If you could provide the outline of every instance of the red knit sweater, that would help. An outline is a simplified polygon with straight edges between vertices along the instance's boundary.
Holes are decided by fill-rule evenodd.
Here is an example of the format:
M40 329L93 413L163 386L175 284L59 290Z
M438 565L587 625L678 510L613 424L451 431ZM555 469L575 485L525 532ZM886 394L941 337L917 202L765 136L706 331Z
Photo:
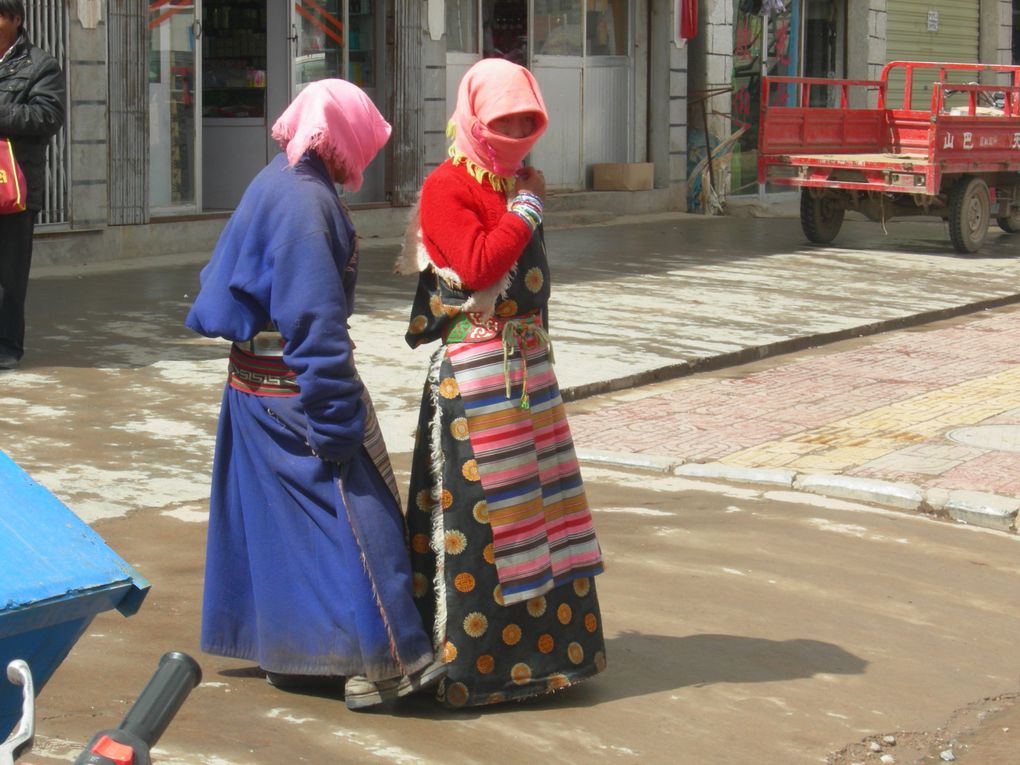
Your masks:
M436 266L453 269L467 289L480 290L495 284L516 262L532 235L531 229L520 217L508 211L505 194L492 188L487 181L480 183L469 174L463 165L455 165L448 159L427 177L422 188L420 206L420 222L425 248Z

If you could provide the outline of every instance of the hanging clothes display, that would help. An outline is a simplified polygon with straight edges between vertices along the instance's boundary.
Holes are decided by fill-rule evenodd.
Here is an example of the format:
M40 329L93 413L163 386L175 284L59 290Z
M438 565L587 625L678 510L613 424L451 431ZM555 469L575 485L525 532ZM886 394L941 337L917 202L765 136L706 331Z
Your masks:
M684 39L690 39L696 36L698 25L698 4L697 0L681 0L680 7L680 37Z

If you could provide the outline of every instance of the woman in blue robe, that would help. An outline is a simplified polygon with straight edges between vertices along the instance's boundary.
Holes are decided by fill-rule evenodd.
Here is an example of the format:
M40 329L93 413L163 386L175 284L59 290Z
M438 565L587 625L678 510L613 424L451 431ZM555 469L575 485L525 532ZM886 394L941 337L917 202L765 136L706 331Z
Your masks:
M347 677L347 705L356 708L411 691L432 678L421 674L433 660L432 645L414 605L405 526L396 486L370 400L356 370L347 323L353 310L358 264L357 237L333 183L359 188L364 169L389 137L390 127L361 90L339 79L309 84L276 123L273 134L285 151L272 160L249 185L201 275L201 288L185 324L198 333L232 341L228 380L223 396L213 469L201 637L203 651L257 662L272 683L283 686L339 684Z

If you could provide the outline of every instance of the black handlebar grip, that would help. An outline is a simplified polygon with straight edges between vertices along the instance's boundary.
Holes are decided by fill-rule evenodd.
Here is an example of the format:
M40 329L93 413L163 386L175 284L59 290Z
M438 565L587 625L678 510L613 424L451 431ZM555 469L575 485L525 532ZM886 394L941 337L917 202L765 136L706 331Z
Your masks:
M162 655L157 669L120 724L119 728L133 735L151 747L157 742L189 694L201 682L201 668L195 660L182 652L173 651Z

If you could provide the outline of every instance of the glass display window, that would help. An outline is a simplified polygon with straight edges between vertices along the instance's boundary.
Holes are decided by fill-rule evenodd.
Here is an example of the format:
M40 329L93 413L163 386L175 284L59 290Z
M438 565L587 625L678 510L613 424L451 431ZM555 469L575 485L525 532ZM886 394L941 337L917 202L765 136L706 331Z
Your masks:
M295 21L294 93L300 92L307 83L326 78L342 76L344 47L344 27L340 0L323 0L314 3L298 2L294 4Z
M447 50L451 52L478 53L478 0L447 0L445 6L445 25L447 40Z
M149 149L150 153L149 184L150 205L155 209L172 209L193 206L196 202L196 147L197 111L200 98L196 90L196 51L194 29L195 16L193 6L173 5L150 9L149 25Z
M539 55L579 57L583 55L584 36L582 18L582 0L534 0L534 37L535 53Z
M253 0L236 0L232 2L209 3L204 6L202 30L203 66L203 117L232 119L243 118L266 119L266 3Z
M586 54L590 56L628 56L628 30L629 4L628 0L587 0L586 21Z
M521 65L527 65L529 56L528 45L528 0L484 0L482 4L483 39L483 57L505 58Z

